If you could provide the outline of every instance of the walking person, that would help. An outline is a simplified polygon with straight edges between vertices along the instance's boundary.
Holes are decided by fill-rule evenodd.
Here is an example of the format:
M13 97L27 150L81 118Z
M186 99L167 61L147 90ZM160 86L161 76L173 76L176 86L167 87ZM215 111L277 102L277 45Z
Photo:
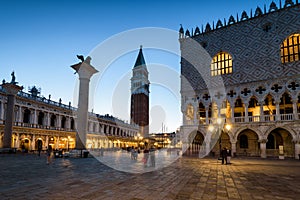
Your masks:
M49 145L46 152L47 154L47 164L51 164L52 160L51 156L52 158L52 147L53 146Z
M147 167L147 165L149 157L149 150L146 148L143 153L144 153L144 159L143 157L144 167Z
M222 164L224 164L224 162L227 166L227 150L225 146L221 152L222 160Z
M231 150L229 147L227 150L227 164L231 164Z

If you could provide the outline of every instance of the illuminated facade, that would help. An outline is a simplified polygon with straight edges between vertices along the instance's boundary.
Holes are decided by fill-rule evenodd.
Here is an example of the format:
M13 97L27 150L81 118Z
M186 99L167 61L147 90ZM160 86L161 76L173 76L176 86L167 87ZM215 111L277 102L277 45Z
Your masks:
M188 152L192 154L198 154L200 150L204 148L206 156L210 153L218 155L222 147L232 148L232 155L271 157L292 157L298 159L300 152L300 71L300 5L298 1L287 0L280 2L278 6L273 1L267 10L266 5L263 10L259 7L249 13L244 11L236 17L230 16L228 21L219 20L214 25L207 24L205 28L197 28L191 33L181 27L179 31L179 40L182 54L181 65L181 92L182 99L181 108L183 115L183 123L181 130L183 144L189 145ZM217 93L219 88L210 88L192 64L186 60L190 49L188 40L195 40L211 56L211 64L208 68L209 79L221 78L225 89L224 93ZM225 125L221 127L222 133L219 141L213 146L209 146L214 128L212 125L219 119L225 120ZM200 54L195 60L201 61Z
M49 94L49 98L39 96L39 91L33 86L28 94L22 91L16 96L15 111L13 127L12 142L11 147L19 150L23 147L27 151L32 151L37 150L38 143L41 143L44 151L48 145L52 145L53 149L62 149L66 150L75 148L76 132L76 122L75 118L77 109L71 106L71 104L67 105L63 104L60 99L59 102L51 101ZM107 115L100 115L93 113L89 113L87 142L86 143L88 149L107 148L125 148L128 146L137 146L137 142L133 138L137 136L138 130L138 126L131 125L114 117ZM7 101L7 95L3 88L0 85L0 148L2 148L4 132Z

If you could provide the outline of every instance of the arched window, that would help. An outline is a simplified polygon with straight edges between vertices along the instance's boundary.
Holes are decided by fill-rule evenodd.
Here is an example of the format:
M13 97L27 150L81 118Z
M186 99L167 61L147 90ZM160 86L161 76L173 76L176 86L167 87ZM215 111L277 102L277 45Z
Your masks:
M25 109L24 112L23 119L23 123L30 123L30 119L31 111L29 109Z
M65 128L66 121L66 117L64 115L61 120L61 128Z
M300 34L292 34L292 35L285 39L281 45L281 61L282 63L286 63L296 61L298 61L300 56Z
M240 148L248 148L248 139L247 135L241 135L240 138Z
M231 55L225 52L221 52L219 53L213 57L211 64L211 76L215 76L219 75L232 73L232 59Z
M56 116L53 114L50 119L50 126L55 127L56 125Z
M39 112L38 117L38 125L43 125L44 117L44 113L43 112Z

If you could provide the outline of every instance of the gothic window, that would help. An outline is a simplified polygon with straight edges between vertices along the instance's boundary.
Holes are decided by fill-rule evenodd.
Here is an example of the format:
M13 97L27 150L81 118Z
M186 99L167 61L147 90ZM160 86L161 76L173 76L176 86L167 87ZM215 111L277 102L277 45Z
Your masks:
M232 73L232 59L231 55L225 52L221 52L219 53L213 57L211 64L211 76L215 76L219 75Z
M290 62L299 61L300 53L300 34L292 34L292 35L285 39L281 45L281 61L282 63L286 63Z
M247 135L241 135L240 138L240 148L248 148L248 139Z

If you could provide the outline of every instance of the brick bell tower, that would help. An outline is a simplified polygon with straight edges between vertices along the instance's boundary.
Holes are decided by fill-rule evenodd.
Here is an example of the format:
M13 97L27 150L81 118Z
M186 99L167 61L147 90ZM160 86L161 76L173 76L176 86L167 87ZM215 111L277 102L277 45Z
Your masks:
M140 46L139 54L138 55L135 64L133 68L133 74L131 80L131 123L139 125L139 130L140 136L144 137L148 137L149 131L149 92L150 94L149 87L150 83L148 79L148 72L142 50L142 46Z

